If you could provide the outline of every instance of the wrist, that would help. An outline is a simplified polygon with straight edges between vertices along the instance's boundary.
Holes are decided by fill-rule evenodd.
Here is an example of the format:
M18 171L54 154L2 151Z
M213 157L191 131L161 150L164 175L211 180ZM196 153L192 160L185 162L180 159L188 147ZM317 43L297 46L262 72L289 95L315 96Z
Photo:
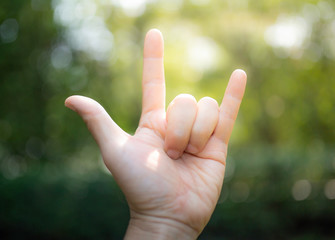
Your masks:
M173 220L166 218L162 218L149 216L141 217L136 216L132 216L129 223L124 240L134 240L132 239L141 240L148 240L152 239L159 240L179 239L184 240L193 240L197 239L197 238L200 233L183 223Z

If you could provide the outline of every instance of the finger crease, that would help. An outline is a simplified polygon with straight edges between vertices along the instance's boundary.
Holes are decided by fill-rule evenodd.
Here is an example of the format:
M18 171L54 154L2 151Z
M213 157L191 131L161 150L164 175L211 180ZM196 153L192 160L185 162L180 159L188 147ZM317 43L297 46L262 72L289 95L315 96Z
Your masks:
M241 102L241 99L237 97L232 95L232 94L227 93L226 96L227 97L228 97L235 101L239 103Z

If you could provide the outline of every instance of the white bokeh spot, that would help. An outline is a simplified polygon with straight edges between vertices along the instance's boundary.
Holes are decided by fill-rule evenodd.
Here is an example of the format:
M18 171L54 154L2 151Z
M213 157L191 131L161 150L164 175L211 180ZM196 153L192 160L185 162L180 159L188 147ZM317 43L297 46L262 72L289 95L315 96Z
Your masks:
M219 58L219 48L213 39L205 37L197 37L191 39L188 45L188 63L192 68L201 72L211 70L216 68Z

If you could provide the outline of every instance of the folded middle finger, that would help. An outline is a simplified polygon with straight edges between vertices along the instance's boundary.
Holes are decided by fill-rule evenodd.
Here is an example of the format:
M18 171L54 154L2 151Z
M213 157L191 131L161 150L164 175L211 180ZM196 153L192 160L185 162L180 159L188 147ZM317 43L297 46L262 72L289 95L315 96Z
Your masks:
M176 97L171 103L168 108L167 113L167 129L165 137L165 149L167 153L170 157L174 159L178 159L182 154L187 146L189 141L192 129L193 124L195 120L197 112L197 103L194 97L190 95L186 94L181 94Z

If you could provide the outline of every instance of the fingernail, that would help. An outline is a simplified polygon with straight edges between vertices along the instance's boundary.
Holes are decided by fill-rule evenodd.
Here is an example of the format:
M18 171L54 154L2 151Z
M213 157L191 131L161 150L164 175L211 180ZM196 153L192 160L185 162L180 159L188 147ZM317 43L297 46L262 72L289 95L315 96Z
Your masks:
M190 144L189 144L186 150L188 152L193 154L198 153L198 149L192 145Z
M178 159L180 155L180 153L178 151L174 150L168 150L167 153L168 156L173 159Z
M76 112L76 109L70 104L66 102L65 103L65 107L66 107Z

